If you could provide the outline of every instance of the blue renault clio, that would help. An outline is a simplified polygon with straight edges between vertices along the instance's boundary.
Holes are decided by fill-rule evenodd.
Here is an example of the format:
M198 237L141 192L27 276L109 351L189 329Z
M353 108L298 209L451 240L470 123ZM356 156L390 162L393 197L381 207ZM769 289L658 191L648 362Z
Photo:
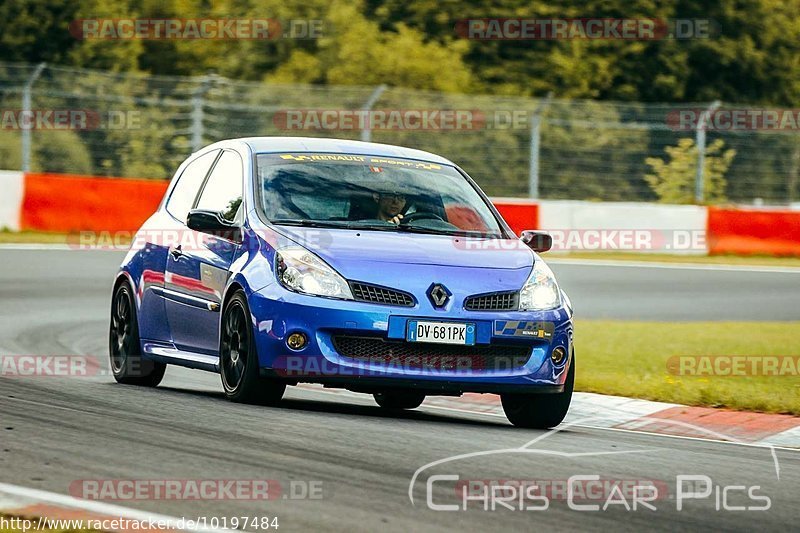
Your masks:
M265 137L220 141L193 154L179 167L161 205L139 231L114 283L110 327L110 364L117 382L155 387L162 380L167 363L220 373L225 395L232 401L274 405L280 401L287 385L309 382L373 395L378 405L387 409L414 409L429 395L459 395L468 392L500 394L507 418L517 427L550 428L562 422L571 401L575 373L571 303L540 255L552 245L549 235L527 230L518 239L474 181L454 163L431 153L394 146L334 139Z

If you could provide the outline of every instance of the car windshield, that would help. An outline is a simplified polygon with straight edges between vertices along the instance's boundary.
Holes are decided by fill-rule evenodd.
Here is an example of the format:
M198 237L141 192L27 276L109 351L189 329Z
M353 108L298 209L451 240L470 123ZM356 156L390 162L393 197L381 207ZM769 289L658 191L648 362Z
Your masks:
M414 160L363 155L294 153L290 154L260 154L257 158L257 170L262 212L274 224L395 231L442 234L462 234L501 237L503 232L487 203L461 173L452 166Z

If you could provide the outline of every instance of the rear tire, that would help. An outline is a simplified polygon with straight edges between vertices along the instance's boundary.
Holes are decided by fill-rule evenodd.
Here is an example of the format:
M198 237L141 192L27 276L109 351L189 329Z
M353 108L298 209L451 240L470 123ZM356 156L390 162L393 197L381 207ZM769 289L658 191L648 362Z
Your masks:
M259 363L250 318L250 314L246 297L242 291L237 291L227 303L223 312L220 337L220 371L222 383L226 398L233 402L262 405L278 405L285 391L286 385L278 381L263 379L259 375Z
M409 391L388 391L380 393L376 393L373 395L376 402L380 407L387 409L414 409L420 406L425 399L425 395L420 393Z
M574 387L575 367L575 360L573 356L564 386L564 392L552 394L507 394L501 395L502 405L507 418L514 426L535 429L547 429L552 428L560 424L567 414L570 405Z
M133 291L128 282L124 281L115 290L112 301L109 343L110 366L114 377L118 383L150 387L155 387L162 381L167 365L142 357L136 309L133 296Z

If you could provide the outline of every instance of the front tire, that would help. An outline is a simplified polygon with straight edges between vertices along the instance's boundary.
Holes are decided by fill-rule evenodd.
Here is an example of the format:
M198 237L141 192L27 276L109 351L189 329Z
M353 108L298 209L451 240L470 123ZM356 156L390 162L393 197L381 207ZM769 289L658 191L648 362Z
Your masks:
M570 405L574 387L575 369L575 360L573 356L564 386L563 392L552 394L507 394L501 395L502 405L507 418L514 426L535 429L548 429L559 425L565 417Z
M114 378L118 383L150 387L155 387L162 381L167 365L142 357L136 310L132 289L126 280L116 288L112 300L109 345L110 365Z
M242 291L237 291L227 303L223 313L220 338L220 374L226 398L234 402L263 405L275 405L279 403L285 391L286 385L278 381L261 379L259 375L259 364L250 319L250 313L246 298Z
M414 409L420 406L423 402L425 398L424 394L411 391L388 391L380 393L376 393L373 395L376 402L380 407L387 409Z

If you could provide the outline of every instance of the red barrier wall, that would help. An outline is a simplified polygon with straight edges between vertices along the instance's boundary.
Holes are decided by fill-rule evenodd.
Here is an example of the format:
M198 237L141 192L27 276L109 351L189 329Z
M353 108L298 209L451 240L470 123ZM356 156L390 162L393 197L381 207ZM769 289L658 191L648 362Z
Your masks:
M24 180L24 195L21 212L21 229L58 232L89 231L135 231L157 208L168 186L168 181L95 177L68 175L26 173ZM707 241L710 254L759 254L785 256L800 256L800 211L783 211L763 209L723 208L709 207L708 212ZM522 230L539 228L539 206L535 201L498 198L493 203L515 233L519 235Z
M740 254L751 255L756 254L782 256L800 256L800 211L786 211L708 207L707 242L710 254Z
M523 230L534 229L539 229L539 208L538 204L530 201L513 201L501 199L493 200L494 204L504 219L515 233L519 236Z
M157 208L167 188L169 182L160 180L127 179L47 174L26 173L21 218L21 229L63 232L86 230L95 231L136 231Z

